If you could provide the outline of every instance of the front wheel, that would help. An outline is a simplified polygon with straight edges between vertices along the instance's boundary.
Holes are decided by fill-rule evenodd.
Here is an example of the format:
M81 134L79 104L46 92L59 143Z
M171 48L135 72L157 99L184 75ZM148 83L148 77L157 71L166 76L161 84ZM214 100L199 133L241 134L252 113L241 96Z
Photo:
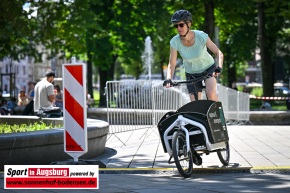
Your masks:
M226 144L225 148L217 151L217 156L218 154L219 159L224 166L227 166L229 163L230 158L230 154L229 141L226 141L225 144Z
M186 178L190 177L192 172L193 166L192 154L191 149L188 153L187 151L187 147L185 134L182 131L178 130L174 132L172 142L172 147L173 155L175 162L177 168L180 174L185 178Z

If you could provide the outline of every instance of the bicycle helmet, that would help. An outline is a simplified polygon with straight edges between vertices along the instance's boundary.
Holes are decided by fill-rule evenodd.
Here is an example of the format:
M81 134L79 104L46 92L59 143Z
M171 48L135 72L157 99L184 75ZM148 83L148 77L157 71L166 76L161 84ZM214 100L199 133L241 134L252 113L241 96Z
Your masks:
M189 20L192 24L192 16L190 12L186 10L179 10L175 12L171 18L171 22L174 23L176 23L180 21L184 21L187 27L187 31L185 35L179 35L182 37L186 37L186 36L189 32L189 27L188 22Z
M177 11L173 14L171 18L171 22L174 23L181 21L185 21L187 24L187 21L190 21L192 24L192 16L190 12L186 10L179 10Z

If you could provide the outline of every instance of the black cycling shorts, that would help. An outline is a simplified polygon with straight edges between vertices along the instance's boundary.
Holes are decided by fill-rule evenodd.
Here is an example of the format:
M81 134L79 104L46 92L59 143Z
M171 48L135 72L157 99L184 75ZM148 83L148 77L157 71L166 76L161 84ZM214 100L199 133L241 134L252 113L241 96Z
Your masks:
M204 72L196 74L192 74L186 73L186 79L189 80L194 78L198 78L206 74L211 74L215 71L216 67L215 62L214 64L204 71ZM200 82L199 82L192 84L187 84L187 87L189 94L194 94L195 89L196 87L197 92L202 92L203 87L202 82L201 80Z

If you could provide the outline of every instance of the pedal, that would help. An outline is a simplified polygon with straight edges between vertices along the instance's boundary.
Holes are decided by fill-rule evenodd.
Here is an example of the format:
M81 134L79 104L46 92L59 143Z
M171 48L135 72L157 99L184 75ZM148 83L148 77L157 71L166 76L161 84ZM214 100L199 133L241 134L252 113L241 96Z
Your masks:
M202 159L200 155L193 149L192 152L193 163L198 166L202 165Z

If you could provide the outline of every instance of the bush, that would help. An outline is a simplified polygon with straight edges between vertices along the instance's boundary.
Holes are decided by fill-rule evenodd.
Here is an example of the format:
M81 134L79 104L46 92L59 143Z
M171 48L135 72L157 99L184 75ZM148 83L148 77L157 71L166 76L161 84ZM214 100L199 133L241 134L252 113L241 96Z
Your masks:
M260 97L263 96L263 88L259 87L258 87L251 89L251 90L250 94L256 96Z
M15 125L17 124L12 125L4 124L0 124L0 133L10 133L25 132L41 130L54 128L53 127L52 124L48 125L42 122L39 123L37 123L26 125L27 124Z

